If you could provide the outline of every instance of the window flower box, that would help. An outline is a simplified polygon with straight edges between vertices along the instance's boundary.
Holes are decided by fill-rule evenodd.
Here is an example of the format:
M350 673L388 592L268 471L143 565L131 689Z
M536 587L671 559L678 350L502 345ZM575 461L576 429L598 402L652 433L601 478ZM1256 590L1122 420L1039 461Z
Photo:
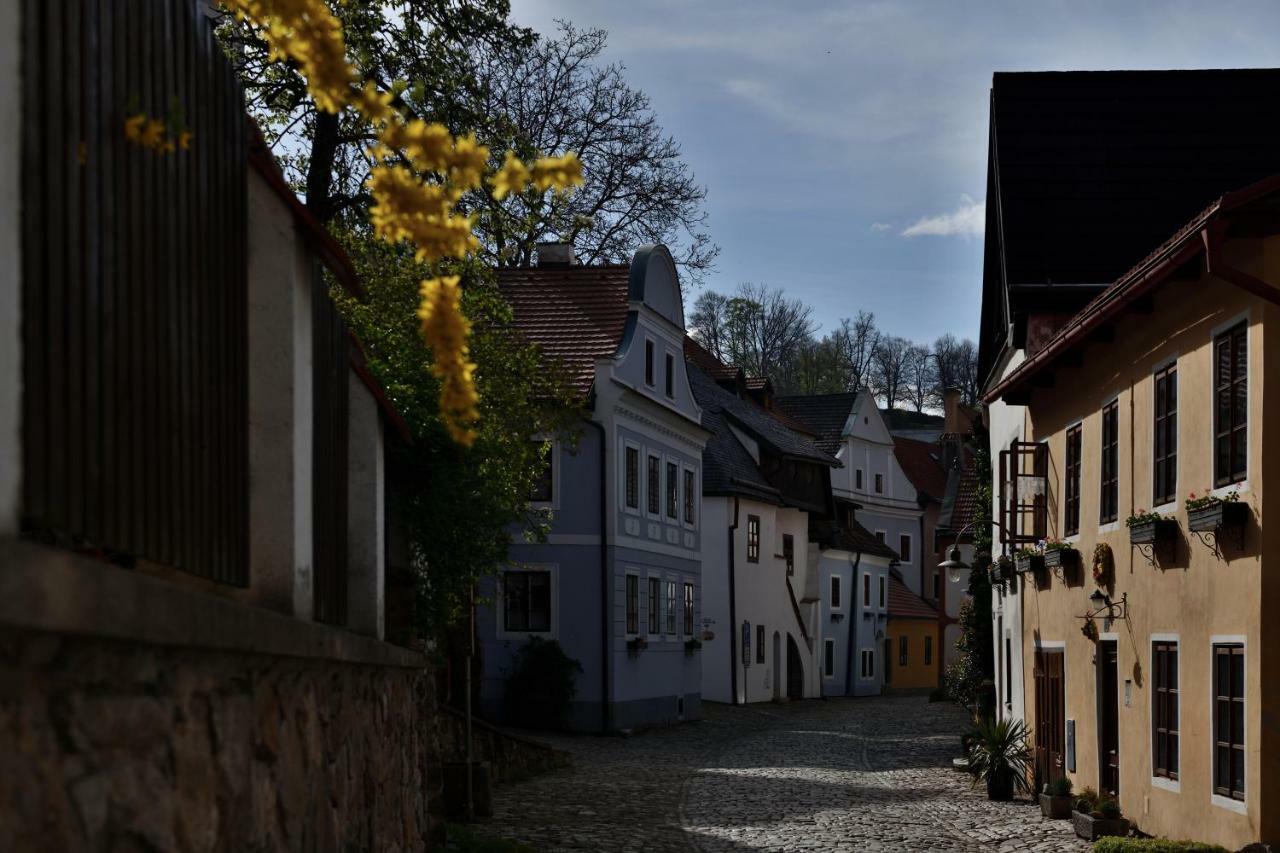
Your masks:
M702 642L696 638L691 638L686 641L684 645L685 654L691 656L703 647Z
M1071 815L1074 829L1078 837L1092 842L1105 836L1113 836L1126 837L1129 833L1130 823L1125 817L1110 818L1098 817L1088 813L1074 811Z
M1071 582L1078 579L1078 573L1081 567L1081 556L1079 551L1063 542L1051 541L1046 546L1044 553L1044 562L1046 569L1060 571L1064 580Z
M1022 552L1015 555L1017 571L1020 575L1029 572L1037 572L1042 571L1045 567L1045 558L1044 554L1036 552Z
M628 655L636 656L642 651L648 648L647 638L642 637L636 637L627 641L626 647Z
M1188 507L1188 529L1193 532L1215 533L1227 529L1241 529L1246 523L1249 516L1248 505L1237 500L1217 500L1195 508Z
M1129 532L1131 545L1150 545L1154 546L1172 542L1176 538L1178 526L1176 521L1157 514L1139 510L1137 514L1129 517L1126 522Z

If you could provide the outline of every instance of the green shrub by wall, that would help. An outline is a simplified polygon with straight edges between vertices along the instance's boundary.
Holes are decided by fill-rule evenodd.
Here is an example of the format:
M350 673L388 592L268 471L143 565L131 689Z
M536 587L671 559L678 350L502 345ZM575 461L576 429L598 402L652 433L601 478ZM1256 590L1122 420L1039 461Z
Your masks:
M1148 839L1112 837L1105 837L1095 842L1094 853L1229 853L1226 849L1217 845L1186 841L1174 841L1156 838Z

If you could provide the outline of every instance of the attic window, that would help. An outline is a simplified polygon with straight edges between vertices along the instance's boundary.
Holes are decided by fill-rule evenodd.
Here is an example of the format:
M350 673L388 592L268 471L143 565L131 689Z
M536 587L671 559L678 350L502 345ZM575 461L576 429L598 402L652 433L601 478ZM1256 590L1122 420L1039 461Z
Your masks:
M884 489L884 479L883 474L877 473L875 476L875 492L878 494L883 493Z
M666 353L665 358L665 393L668 398L674 398L674 356L670 353Z
M646 338L645 345L645 384L651 387L655 385L655 346L652 340Z

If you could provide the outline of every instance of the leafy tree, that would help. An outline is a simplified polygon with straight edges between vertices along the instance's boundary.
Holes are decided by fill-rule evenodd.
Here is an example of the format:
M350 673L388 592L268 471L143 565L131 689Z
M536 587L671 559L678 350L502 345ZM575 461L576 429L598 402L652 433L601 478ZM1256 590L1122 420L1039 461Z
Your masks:
M975 710L981 710L989 716L993 709L984 706L994 701L993 684L995 674L990 571L992 547L992 474L986 433L979 422L971 442L975 450L975 464L977 468L978 490L972 537L974 552L973 564L969 573L968 596L961 604L959 620L962 633L956 644L958 655L946 670L946 688L951 698Z
M536 539L545 535L548 519L545 513L531 508L528 499L542 473L544 446L530 440L533 435L562 434L573 440L579 411L566 381L539 361L535 347L522 343L511 327L511 309L491 282L491 271L479 261L458 264L455 271L465 277L464 310L474 325L470 351L475 362L481 412L476 443L467 451L450 441L439 413L437 380L427 371L433 356L418 332L416 316L420 271L406 251L349 231L342 240L364 283L365 299L360 302L334 287L334 299L365 348L371 372L385 388L410 428L412 445L392 448L388 476L397 484L397 514L406 522L418 578L417 620L423 636L436 636L464 608L472 583L505 562L513 533Z
M583 670L581 663L567 656L557 641L531 636L527 642L515 651L504 694L504 718L510 723L524 727L542 729L558 729L564 725L577 690L576 680Z

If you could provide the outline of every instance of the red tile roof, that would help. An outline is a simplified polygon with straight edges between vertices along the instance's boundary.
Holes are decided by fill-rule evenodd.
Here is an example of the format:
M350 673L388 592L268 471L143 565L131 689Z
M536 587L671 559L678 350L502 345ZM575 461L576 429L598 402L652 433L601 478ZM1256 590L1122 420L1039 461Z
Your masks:
M940 501L945 493L947 481L946 472L941 463L941 448L936 444L909 438L895 436L894 440L896 457L908 479L919 493L931 499Z
M594 266L572 266L553 268L502 268L497 271L498 286L513 308L516 327L533 343L539 347L544 357L562 364L575 388L586 395L594 380L596 362L614 357L620 344L628 311L629 264Z
M938 612L934 607L910 590L896 573L891 572L888 602L890 619L924 619L937 620Z

